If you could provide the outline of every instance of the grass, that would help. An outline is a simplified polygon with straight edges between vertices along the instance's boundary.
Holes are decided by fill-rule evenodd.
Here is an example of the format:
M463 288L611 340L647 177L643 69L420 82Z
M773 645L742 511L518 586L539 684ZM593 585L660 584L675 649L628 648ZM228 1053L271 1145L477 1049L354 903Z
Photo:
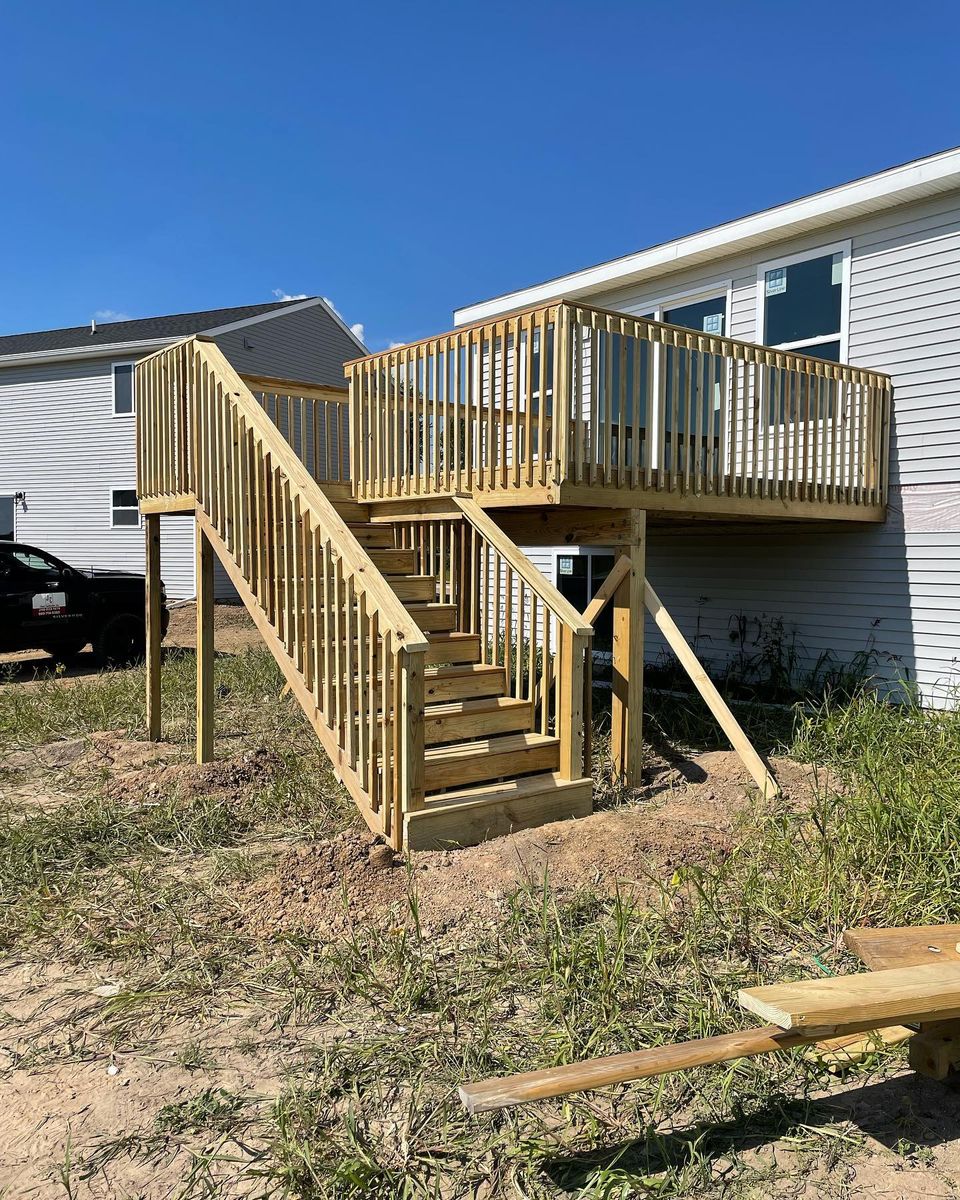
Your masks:
M822 768L816 796L804 807L768 806L752 813L734 852L705 867L680 869L668 878L652 864L649 897L583 891L559 898L547 877L511 896L502 924L446 938L424 935L412 890L410 920L395 936L356 922L350 935L334 941L284 933L258 938L237 918L232 887L269 869L275 846L309 835L327 836L357 823L292 702L279 698L280 676L265 653L217 661L219 750L268 747L283 764L270 781L223 795L170 788L148 796L116 796L106 778L86 782L71 800L50 810L13 809L0 819L0 941L7 955L52 957L123 977L123 986L101 1004L102 1038L119 1052L149 1048L179 1022L214 1021L241 1006L256 1013L258 1033L241 1052L256 1060L266 1032L294 1040L287 1079L273 1095L249 1096L216 1082L217 1054L192 1032L171 1057L197 1081L188 1098L161 1105L153 1126L89 1154L74 1142L63 1165L64 1188L77 1190L86 1170L118 1169L125 1155L168 1154L171 1139L191 1155L185 1195L228 1197L241 1181L257 1195L301 1197L501 1197L764 1196L772 1193L780 1171L763 1150L774 1139L792 1147L791 1187L862 1150L862 1139L813 1099L828 1078L798 1053L704 1070L471 1119L455 1099L462 1079L534 1068L737 1027L736 988L758 982L852 968L837 939L849 924L960 921L958 822L960 815L960 715L889 707L868 693L799 714L743 710L750 733ZM0 748L18 751L112 727L143 736L143 673L131 670L75 682L0 689ZM658 699L650 726L663 749L716 744L695 701ZM164 709L170 740L187 746L192 730L193 663L189 655L172 655L164 671ZM863 1067L867 1081L899 1060L895 1053ZM922 1131L904 1135L904 1162L922 1146Z

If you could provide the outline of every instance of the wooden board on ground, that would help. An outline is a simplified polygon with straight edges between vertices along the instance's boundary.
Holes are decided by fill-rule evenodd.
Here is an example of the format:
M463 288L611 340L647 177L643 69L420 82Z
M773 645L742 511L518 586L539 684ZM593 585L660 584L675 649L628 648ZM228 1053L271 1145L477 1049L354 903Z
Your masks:
M784 1029L827 1034L853 1024L872 1024L877 1026L921 1020L940 1020L960 1017L960 962L938 962L928 965L745 989L739 992L739 1002L747 1010Z
M960 962L960 925L939 925L933 926L890 928L857 928L847 930L843 936L844 944L872 970L885 970L903 967L925 965L936 962Z
M868 1031L864 1033L847 1034L818 1041L803 1052L805 1057L831 1070L838 1071L861 1062L869 1056L893 1048L914 1036L914 1030L901 1025L895 1025Z

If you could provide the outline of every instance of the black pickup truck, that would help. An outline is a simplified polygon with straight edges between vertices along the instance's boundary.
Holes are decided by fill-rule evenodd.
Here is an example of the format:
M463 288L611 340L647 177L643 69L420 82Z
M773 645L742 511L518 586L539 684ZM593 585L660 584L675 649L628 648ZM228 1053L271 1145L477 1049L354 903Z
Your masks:
M145 576L121 571L75 569L45 551L17 542L0 541L0 652L34 649L46 650L61 660L73 656L90 643L99 661L109 664L129 662L143 656L145 648ZM161 586L161 628L165 635L169 619L165 594Z

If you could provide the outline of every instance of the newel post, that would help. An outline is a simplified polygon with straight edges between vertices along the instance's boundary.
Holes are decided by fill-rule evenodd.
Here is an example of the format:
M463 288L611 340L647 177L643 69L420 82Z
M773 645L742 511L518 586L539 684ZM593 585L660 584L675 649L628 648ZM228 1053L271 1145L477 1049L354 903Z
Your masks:
M586 656L590 649L590 637L576 633L565 625L561 628L560 647L560 687L557 734L560 740L560 777L567 780L581 779L584 775L586 766L584 757L585 737L585 702Z

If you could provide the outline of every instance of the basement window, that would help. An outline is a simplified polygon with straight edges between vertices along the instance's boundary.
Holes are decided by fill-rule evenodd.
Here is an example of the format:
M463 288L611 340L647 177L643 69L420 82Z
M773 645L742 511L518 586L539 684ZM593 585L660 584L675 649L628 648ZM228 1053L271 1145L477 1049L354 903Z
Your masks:
M141 524L136 490L132 489L111 489L111 526L115 528L130 527L137 527Z
M134 372L134 363L115 363L112 370L113 384L113 412L115 416L124 416L133 415L135 411Z

